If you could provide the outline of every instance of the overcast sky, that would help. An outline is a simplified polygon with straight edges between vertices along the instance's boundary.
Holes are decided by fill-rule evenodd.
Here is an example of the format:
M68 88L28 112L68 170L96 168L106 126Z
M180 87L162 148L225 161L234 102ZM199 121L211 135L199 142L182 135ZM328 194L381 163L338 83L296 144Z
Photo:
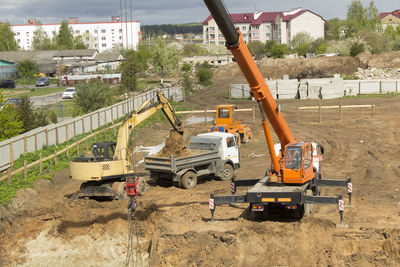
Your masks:
M142 25L157 24L169 24L193 22L201 22L210 14L202 0L103 0L0 0L0 21L8 21L12 24L23 24L29 18L33 18L40 19L43 24L48 23L57 23L66 17L78 17L80 22L106 21L110 21L112 16L120 16L120 1L124 9L126 1L128 9L128 20L130 20L130 5L131 1L133 6L133 20L140 21ZM253 12L256 8L264 12L273 11L285 11L299 7L310 10L322 16L326 19L337 17L342 18L346 17L347 8L352 0L304 0L300 1L294 0L279 1L265 0L226 0L224 1L230 13L236 13ZM398 0L376 0L375 4L380 12L391 11L400 8ZM371 0L361 0L365 8Z

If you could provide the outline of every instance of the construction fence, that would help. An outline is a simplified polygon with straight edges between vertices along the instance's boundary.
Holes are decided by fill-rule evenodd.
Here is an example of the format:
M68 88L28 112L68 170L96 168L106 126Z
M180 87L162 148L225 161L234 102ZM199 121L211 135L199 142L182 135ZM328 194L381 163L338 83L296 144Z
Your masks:
M51 124L44 127L40 127L10 139L0 142L0 171L10 168L14 165L14 161L23 154L40 150L44 147L60 144L80 135L87 133L91 133L95 130L110 123L126 115L130 112L136 109L146 101L157 96L157 89L140 94L111 106L100 109L88 114L55 124ZM161 89L164 95L171 101L179 102L185 100L185 95L183 87L173 87L171 88Z
M279 80L265 80L272 94L275 99L331 99L340 98L344 96L349 96L369 94L399 93L400 85L400 80L344 80L338 76L334 78L314 79L306 79L298 81L297 79ZM250 98L250 88L248 84L231 84L229 91L229 99Z

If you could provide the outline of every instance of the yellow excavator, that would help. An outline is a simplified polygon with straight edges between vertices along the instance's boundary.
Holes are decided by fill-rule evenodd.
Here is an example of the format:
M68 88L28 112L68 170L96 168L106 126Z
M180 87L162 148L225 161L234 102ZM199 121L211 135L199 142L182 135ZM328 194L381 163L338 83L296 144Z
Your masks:
M138 109L127 116L119 128L117 142L109 142L111 141L93 143L90 151L85 151L82 156L76 158L69 164L70 178L76 180L83 181L80 190L73 197L90 197L120 199L125 198L125 182L127 178L137 176L134 174L133 147L131 137L131 132L135 127L161 109L174 129L181 134L183 134L183 128L182 123L178 118L172 106L162 92L158 92L156 96L151 100L145 101ZM138 195L144 194L145 190L145 180L139 179L137 186Z

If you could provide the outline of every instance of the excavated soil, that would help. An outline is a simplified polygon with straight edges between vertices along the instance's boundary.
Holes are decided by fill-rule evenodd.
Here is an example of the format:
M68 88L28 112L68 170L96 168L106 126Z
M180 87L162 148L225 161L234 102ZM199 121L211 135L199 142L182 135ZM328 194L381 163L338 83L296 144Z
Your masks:
M165 141L165 145L161 151L156 155L159 157L169 157L172 155L178 157L182 157L191 155L191 151L190 150L186 145L187 145L186 136L181 134L175 130L171 130L168 137Z
M301 140L316 141L325 147L325 156L321 169L323 178L338 179L353 178L353 202L355 207L345 207L344 220L349 228L336 228L339 218L336 206L314 205L314 211L311 216L298 221L283 215L264 221L257 221L247 211L247 205L228 206L217 206L215 214L216 221L211 222L208 201L210 193L218 195L230 195L229 183L210 178L204 179L192 190L186 190L171 186L159 186L151 183L150 191L139 198L139 205L136 213L138 245L134 255L143 266L375 266L400 266L400 179L400 145L399 141L400 111L400 97L368 98L335 100L293 100L279 101L284 115L295 137ZM10 207L0 210L0 266L20 265L25 266L124 266L127 253L128 238L127 200L101 202L88 199L69 200L66 196L77 191L81 183L68 179L68 170L57 173L51 181L37 181L35 188L21 192ZM237 172L238 179L261 178L270 164L266 143L260 126L261 118L256 115L256 125L252 124L252 112L238 114L254 131L254 138L240 147L241 167ZM213 87L187 99L190 106L211 108L226 101L222 96L228 83L234 79L234 74L225 77L218 75ZM153 145L162 143L169 134L170 125L157 123L137 134L136 145ZM310 105L336 105L341 101L342 105L365 104L376 104L373 117L369 109L343 109L343 119L339 120L338 110L323 110L321 124L318 111L301 111L299 123L297 107ZM190 135L207 131L209 126L201 124L185 128ZM340 188L324 188L321 194L335 196L346 191ZM256 103L249 101L233 101L239 108L256 107ZM247 188L240 188L238 194L244 193Z

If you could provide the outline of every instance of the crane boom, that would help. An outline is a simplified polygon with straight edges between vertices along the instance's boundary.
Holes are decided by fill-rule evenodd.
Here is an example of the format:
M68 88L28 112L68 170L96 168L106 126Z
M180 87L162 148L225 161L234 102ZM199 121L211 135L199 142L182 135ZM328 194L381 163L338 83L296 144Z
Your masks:
M226 46L231 51L234 56L236 61L241 69L247 80L251 89L251 92L256 101L257 101L261 104L263 109L280 141L283 149L288 144L295 141L295 140L282 114L279 110L276 102L272 96L266 83L262 75L243 40L241 32L236 30L225 8L220 0L204 0L204 1L217 24L221 32L224 36L226 40Z

